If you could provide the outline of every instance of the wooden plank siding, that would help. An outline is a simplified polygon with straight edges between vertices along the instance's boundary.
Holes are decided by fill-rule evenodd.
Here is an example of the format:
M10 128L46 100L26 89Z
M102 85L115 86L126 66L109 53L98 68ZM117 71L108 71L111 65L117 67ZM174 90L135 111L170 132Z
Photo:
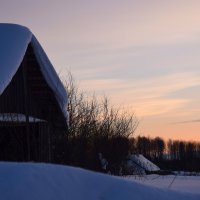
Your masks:
M4 160L9 161L9 160L16 161L27 161L27 154L26 133L26 123L0 122L0 160ZM30 146L30 158L32 161L43 162L50 162L51 160L50 141L50 133L48 125L48 123L42 122L39 122L35 123L30 123L29 125L30 141L31 141Z
M29 160L45 162L50 162L53 158L54 154L52 152L56 145L56 138L63 137L67 130L67 122L57 101L54 93L47 83L41 71L32 47L29 45L23 60L21 64L9 85L6 88L0 97L0 114L7 113L17 113L26 115L26 122L6 122L0 121L0 152L5 152L0 155L0 160L15 160L14 158L20 161ZM44 120L45 122L30 123L28 118L30 116ZM8 151L10 143L11 144L13 151L13 158L12 153L6 158L6 148ZM26 151L30 151L30 158L24 155ZM5 144L6 140L9 141L7 145ZM27 135L29 139L25 141Z

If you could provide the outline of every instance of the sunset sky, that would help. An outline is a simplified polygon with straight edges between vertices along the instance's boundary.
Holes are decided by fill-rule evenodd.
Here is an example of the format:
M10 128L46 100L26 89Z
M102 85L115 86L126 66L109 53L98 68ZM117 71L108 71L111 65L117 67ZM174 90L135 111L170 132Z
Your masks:
M194 0L73 0L0 0L0 21L6 23L16 23L29 27L40 42L58 73L63 77L70 68L82 90L93 91L99 95L107 95L113 104L135 112L141 122L136 135L159 136L166 138L200 141L200 0Z

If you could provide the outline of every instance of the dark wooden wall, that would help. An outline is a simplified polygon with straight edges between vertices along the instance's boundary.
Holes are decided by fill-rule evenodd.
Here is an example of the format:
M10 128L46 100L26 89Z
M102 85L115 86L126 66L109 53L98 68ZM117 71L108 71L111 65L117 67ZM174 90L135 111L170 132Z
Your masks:
M54 94L52 90L48 85L41 71L33 50L30 44L23 60L18 70L14 76L12 80L3 93L0 97L0 113L18 113L38 118L47 121L44 123L30 123L22 126L22 123L17 124L12 122L9 126L3 122L0 122L0 134L5 136L6 130L9 134L11 143L15 140L16 147L13 146L13 152L16 152L17 148L16 148L20 143L15 139L17 138L14 134L22 135L25 133L24 137L27 137L27 134L31 134L28 137L30 141L23 141L23 148L19 148L19 155L21 151L27 151L25 143L31 143L27 145L32 149L29 150L31 154L31 159L37 161L45 161L52 160L54 155L53 156L52 148L56 149L56 142L57 138L61 137L65 134L67 134L67 125L66 120L61 110ZM2 144L1 142L5 140L0 135L0 146ZM14 156L19 160L24 159L23 157L18 157ZM38 155L37 151L40 152L40 156L35 156ZM1 146L0 147L0 152L2 148ZM41 144L36 144L39 142Z
M25 122L0 122L0 160L13 161L25 161L27 160L27 156L26 133L26 126ZM42 122L39 122L35 123L31 123L29 124L30 132L30 150L31 148L30 159L31 161L44 162L50 162L51 160L51 138L50 131L48 125L48 123Z
M21 113L25 114L25 97L23 75L23 68L25 68L27 89L28 94L28 111L30 115L39 118L44 119L51 123L53 126L65 129L67 125L64 117L59 105L53 92L47 83L40 70L39 64L38 64L33 51L31 45L29 45L27 52L23 61L17 72L13 78L11 82L0 97L0 113Z

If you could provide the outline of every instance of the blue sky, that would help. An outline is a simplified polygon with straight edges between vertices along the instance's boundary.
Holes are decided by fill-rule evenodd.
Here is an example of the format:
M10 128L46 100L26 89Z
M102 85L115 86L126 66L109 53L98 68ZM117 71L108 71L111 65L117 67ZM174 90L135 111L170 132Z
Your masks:
M71 70L83 90L94 91L98 94L107 94L115 106L122 106L135 112L141 121L137 134L154 136L158 135L165 138L176 138L199 140L200 122L198 124L200 108L200 55L200 1L196 0L139 0L63 0L0 0L0 16L1 22L9 22L21 24L30 28L39 40L60 76L65 76L67 69ZM175 122L192 122L178 124Z

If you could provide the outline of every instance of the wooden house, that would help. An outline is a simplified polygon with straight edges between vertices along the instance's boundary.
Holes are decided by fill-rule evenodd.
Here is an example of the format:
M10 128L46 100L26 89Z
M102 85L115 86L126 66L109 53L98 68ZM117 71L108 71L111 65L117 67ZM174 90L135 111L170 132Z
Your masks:
M68 127L67 123L68 119L67 110L67 93L57 74L41 46L35 37L28 28L19 25L11 24L0 24L0 160L33 161L50 162L58 159L54 153L56 148L60 148L57 143L59 139L66 136Z

